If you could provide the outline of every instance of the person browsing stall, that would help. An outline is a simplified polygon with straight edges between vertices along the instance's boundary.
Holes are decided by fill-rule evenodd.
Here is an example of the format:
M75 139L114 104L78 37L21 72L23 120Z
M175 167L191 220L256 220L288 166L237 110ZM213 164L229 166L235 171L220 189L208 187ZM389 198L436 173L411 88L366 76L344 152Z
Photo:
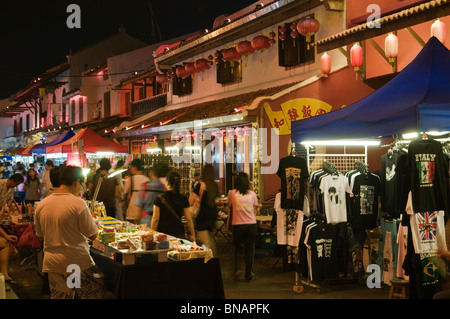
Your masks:
M185 228L182 221L182 217L183 215L189 230L189 240L193 242L195 241L195 237L193 221L190 212L190 207L188 199L184 195L180 194L180 188L181 182L179 174L174 172L169 172L166 178L166 182L165 186L167 190L164 194L157 196L154 202L152 222L151 223L151 229L182 239L186 239L185 232Z
M90 254L88 239L93 240L97 237L98 229L86 203L79 196L82 191L85 178L80 167L66 166L61 173L60 180L61 185L57 191L42 200L36 209L34 222L37 236L43 240L44 255L42 271L48 274L51 295L51 299L73 299L76 293L80 299L101 299L104 294L104 277L102 272L95 264ZM67 270L69 265L77 265L81 273L81 288L71 288L66 284L69 274Z
M143 184L149 181L149 178L143 174L143 170L142 161L139 159L134 159L130 165L130 177L125 180L124 185L124 195L126 199L125 202L126 207L124 210L126 211L125 216L126 220L136 224L140 222L140 212L139 208L135 204L137 195Z

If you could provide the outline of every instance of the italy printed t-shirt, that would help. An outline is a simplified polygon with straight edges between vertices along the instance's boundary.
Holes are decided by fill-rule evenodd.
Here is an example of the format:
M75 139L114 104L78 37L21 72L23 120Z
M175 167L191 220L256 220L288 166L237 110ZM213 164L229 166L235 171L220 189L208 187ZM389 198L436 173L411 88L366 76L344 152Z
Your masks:
M352 191L354 196L352 197L351 222L354 229L372 229L377 226L378 214L378 204L380 193L380 178L376 175L371 173L369 174L360 174L355 179Z
M327 223L338 223L347 221L347 214L346 193L351 193L347 178L344 175L341 174L337 175L330 175L323 177L320 184L320 188L324 195L324 200L325 212Z
M436 256L438 250L447 250L444 215L444 211L415 211L412 201L412 197L410 192L406 209L407 212L410 217L410 225L413 243L414 245L414 250L416 254L420 254L421 259L428 257Z
M414 209L419 212L447 210L448 190L448 162L444 154L440 142L430 139L422 140L418 139L411 142L408 149L407 162L408 174L409 172L413 205Z
M277 173L281 180L281 208L285 209L292 208L302 210L303 208L304 196L306 193L306 183L309 176L308 167L305 159L300 157L288 156L281 159Z

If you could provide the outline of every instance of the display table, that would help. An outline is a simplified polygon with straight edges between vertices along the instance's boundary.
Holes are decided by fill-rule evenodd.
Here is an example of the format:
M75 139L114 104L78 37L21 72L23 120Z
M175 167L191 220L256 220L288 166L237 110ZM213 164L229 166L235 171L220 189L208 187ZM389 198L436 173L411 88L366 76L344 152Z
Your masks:
M130 265L124 265L105 256L98 250L91 248L91 254L96 264L103 272L105 276L105 286L110 291L119 299L224 299L225 295L220 264L217 258L210 259L207 263L201 258L183 261L154 262Z

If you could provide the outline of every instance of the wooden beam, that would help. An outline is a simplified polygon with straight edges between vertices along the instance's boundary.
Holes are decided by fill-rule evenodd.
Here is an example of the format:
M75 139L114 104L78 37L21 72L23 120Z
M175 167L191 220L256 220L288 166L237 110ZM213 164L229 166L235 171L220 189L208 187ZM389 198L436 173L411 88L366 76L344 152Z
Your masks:
M381 28L365 28L364 30L360 30L353 33L335 38L325 42L316 44L318 54L323 52L332 50L341 47L372 38L395 31L403 29L426 22L434 20L434 19L450 15L450 3L445 3L419 12L415 12L403 17L397 17L394 19L382 23Z
M411 36L423 47L427 44L426 43L411 27L407 27L406 29Z
M373 39L368 39L369 42L376 50L384 59L384 60L390 64L389 61L390 60L386 57L385 52Z

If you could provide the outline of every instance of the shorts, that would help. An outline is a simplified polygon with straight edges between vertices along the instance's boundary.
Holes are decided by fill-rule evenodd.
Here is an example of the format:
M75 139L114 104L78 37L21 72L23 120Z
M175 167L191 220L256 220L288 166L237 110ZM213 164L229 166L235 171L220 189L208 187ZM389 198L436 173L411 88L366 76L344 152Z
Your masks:
M105 291L104 284L104 276L101 270L97 266L93 266L81 272L81 276L79 283L80 283L79 287L72 287L77 284L71 278L68 277L74 275L70 273L65 274L50 272L48 272L48 278L49 282L51 299L103 299Z

